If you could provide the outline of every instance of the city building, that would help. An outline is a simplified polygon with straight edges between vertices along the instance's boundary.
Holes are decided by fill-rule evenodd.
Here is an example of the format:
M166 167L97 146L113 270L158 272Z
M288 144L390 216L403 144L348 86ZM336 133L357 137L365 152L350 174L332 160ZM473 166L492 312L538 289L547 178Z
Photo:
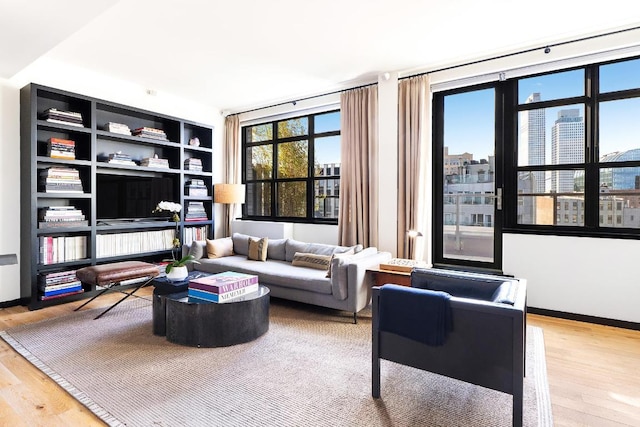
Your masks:
M528 166L541 165L545 165L545 156L546 152L545 147L546 142L545 123L545 109L535 109L526 111L520 112L519 117L519 164ZM535 193L545 193L545 172L539 171L533 172L530 178L534 180L532 186ZM537 92L529 95L525 103L537 102L541 101L541 94Z
M551 129L551 164L556 165L575 163L579 163L584 161L584 119L580 114L580 109L563 109L558 112L558 117ZM559 170L551 172L551 191L557 193L570 192L574 192L574 178L575 172L570 170Z

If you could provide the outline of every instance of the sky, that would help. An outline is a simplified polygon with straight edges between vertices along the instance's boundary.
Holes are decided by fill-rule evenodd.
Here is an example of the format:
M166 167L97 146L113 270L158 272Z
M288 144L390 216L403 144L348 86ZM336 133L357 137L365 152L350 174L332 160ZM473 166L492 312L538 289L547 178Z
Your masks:
M445 97L445 145L449 147L449 154L473 153L476 160L482 159L493 153L494 129L494 89L480 90ZM623 100L600 103L600 154L640 148L640 99ZM542 101L584 95L583 70L569 71L529 78L519 80L518 102L523 103L531 93L539 92ZM640 59L600 66L600 91L605 92L635 88L640 88ZM553 108L547 110L546 119L547 138L546 136L547 152L550 152L551 139L550 132L560 108ZM584 108L581 104L580 110L584 115Z

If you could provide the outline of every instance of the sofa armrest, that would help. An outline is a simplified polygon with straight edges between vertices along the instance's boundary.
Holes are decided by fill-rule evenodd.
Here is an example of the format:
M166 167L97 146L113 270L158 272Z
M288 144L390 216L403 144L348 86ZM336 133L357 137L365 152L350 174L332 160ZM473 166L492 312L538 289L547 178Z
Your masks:
M349 303L349 311L358 312L367 306L371 300L371 287L366 273L368 269L376 268L381 263L386 262L392 258L392 253L382 251L365 257L353 259L346 265L347 271L347 287Z

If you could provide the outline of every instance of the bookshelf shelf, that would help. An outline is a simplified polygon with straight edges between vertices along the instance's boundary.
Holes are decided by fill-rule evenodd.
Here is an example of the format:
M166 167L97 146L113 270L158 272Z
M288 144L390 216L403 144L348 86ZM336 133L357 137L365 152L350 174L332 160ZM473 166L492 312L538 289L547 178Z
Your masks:
M152 211L160 200L179 202L183 207L178 225L178 232L181 242L187 237L211 238L213 231L213 201L211 196L188 196L186 183L194 177L203 180L210 195L212 190L213 127L202 124L32 83L21 89L21 239L21 298L31 310L90 297L96 294L95 287L83 285L84 292L41 301L41 283L49 283L51 278L81 267L124 260L160 261L172 255L166 243L148 237L175 233L175 222L152 219ZM201 221L184 221L186 207L189 201L203 202L208 219ZM52 222L72 220L60 212L72 212L86 222L76 226L48 225ZM203 172L186 170L184 160L196 157L202 164ZM159 162L149 166L140 166L144 159L153 159L155 155L169 163L169 169ZM56 240L56 257L43 260L43 249L51 250L51 240ZM133 164L107 163L109 156L131 160ZM81 184L82 192L50 192L56 190L75 189ZM133 134L116 133L123 129L129 129ZM59 250L71 250L70 258ZM65 180L69 175L74 181L73 185ZM132 216L123 214L132 211ZM124 241L125 247L118 247Z

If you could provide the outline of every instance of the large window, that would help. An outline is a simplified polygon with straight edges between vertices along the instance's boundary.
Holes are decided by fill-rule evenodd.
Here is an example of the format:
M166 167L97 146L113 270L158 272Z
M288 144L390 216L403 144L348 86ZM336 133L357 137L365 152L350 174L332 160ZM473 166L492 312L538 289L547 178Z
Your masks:
M510 194L514 196L509 204L512 214L507 224L510 228L591 235L636 235L640 226L640 116L640 58L610 63L596 64L576 69L517 79L505 85L506 98L515 93L512 114L507 110L505 114L515 118L512 135L516 141L516 150L510 150L508 140L504 144L506 153L514 153L513 168L507 168L507 179L512 185Z
M243 181L246 185L247 195L243 213L244 218L325 223L337 223L339 203L340 163L340 111L327 112L242 127L243 149Z

